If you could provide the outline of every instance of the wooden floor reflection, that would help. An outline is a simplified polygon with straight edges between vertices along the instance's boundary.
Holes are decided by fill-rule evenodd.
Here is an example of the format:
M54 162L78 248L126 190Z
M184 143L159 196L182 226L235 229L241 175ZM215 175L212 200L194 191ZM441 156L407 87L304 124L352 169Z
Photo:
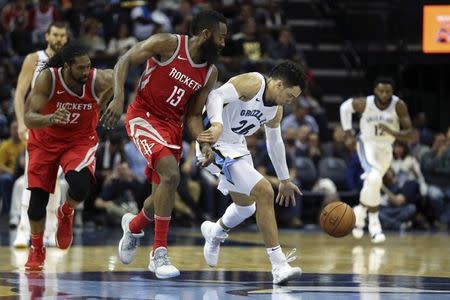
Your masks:
M420 295L417 299L442 299L450 296L450 240L448 234L390 234L385 244L373 245L366 236L361 240L354 240L351 236L339 239L329 237L319 232L295 231L282 232L280 238L285 251L297 247L298 259L291 264L302 267L304 274L302 280L288 284L289 293L278 299L299 299L306 296L304 286L329 287L318 294L318 289L312 292L315 297L306 299L333 299L333 292L328 297L326 293L341 288L355 297L353 287L365 285L369 288L375 281L382 281L386 288L398 285L398 280L407 275L405 282L418 279L422 284L401 286L397 292L386 292L389 296L405 293ZM219 299L226 298L235 299L225 283L246 284L250 282L258 283L255 290L261 290L260 283L270 285L270 267L260 235L254 232L234 232L222 247L218 267L213 269L208 267L203 260L202 240L198 231L183 231L176 234L176 241L186 241L182 243L174 242L169 251L172 261L182 272L181 280L165 282L200 281L199 287L204 289L207 282L222 283L223 295L218 295ZM87 246L75 245L68 252L52 248L47 249L47 259L44 274L46 285L52 277L59 278L58 282L66 284L88 280L82 274L90 274L94 281L103 281L102 277L97 277L91 274L106 274L110 277L118 276L123 285L135 277L158 286L162 285L147 270L149 259L149 246L145 245L139 248L135 261L129 265L122 265L118 259L116 245L105 245ZM24 295L19 283L24 277L24 266L27 256L27 250L20 250L9 247L0 247L0 297L20 295L33 298L30 294ZM280 295L284 292L252 293L247 292L247 297L274 299L274 295ZM63 286L52 287L54 296L66 288ZM431 292L419 290L431 280ZM186 297L203 297L209 290L201 291L201 295L194 294ZM372 295L381 295L376 292L366 291ZM109 292L98 298L111 296ZM170 298L166 299L185 299L184 297ZM245 276L238 276L239 272L245 273ZM436 290L436 281L440 284ZM322 285L321 280L328 283ZM38 276L35 282L40 282ZM432 295L439 292L439 296Z

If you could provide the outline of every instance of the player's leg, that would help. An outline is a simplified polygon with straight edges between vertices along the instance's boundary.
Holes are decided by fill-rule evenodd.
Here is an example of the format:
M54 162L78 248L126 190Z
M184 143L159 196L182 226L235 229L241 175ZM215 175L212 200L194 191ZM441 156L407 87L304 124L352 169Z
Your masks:
M363 187L360 193L360 204L354 208L356 219L355 228L353 232L354 237L359 238L362 236L365 223L365 219L368 213L369 225L369 232L373 242L381 242L386 239L382 233L378 215L381 198L381 194L382 178L386 170L384 168L380 163L377 154L381 149L374 144L366 143L359 141L358 144L358 154L364 170L363 178L364 180Z
M205 258L210 265L217 263L219 245L226 237L227 232L232 228L237 226L254 213L256 208L256 218L258 226L262 234L269 258L272 264L272 271L274 278L274 283L280 284L300 275L301 271L300 268L293 268L289 266L287 257L282 252L278 237L278 230L275 216L274 205L274 193L270 183L258 172L254 168L250 157L246 157L239 159L228 168L231 178L222 177L218 187L223 193L229 191L233 201L222 217L217 223L205 222L202 225L202 233L205 237L206 242L204 249Z
M45 250L43 240L45 226L46 212L46 208L48 201L49 196L49 192L43 190L39 188L32 188L28 211L28 217L30 224L31 242L31 246L27 262L26 261L25 268L28 270L40 270L43 268L45 257Z
M56 241L57 217L57 209L60 203L61 195L60 181L59 177L62 172L61 167L58 172L57 180L55 185L55 189L54 193L50 194L49 201L47 207L47 215L45 228L44 241L45 245L51 247L56 247Z
M33 145L28 144L29 159L29 163L27 171L27 187L31 192L27 214L30 222L31 246L27 262L24 267L29 270L42 270L45 258L45 248L43 243L46 215L46 207L48 203L50 193L54 192L56 178L58 169L57 154L37 147Z
M380 223L379 214L381 198L381 193L382 179L384 175L388 169L391 163L392 159L392 148L389 144L384 146L379 146L375 152L373 164L376 170L376 180L372 179L372 184L370 192L372 196L366 200L365 204L368 208L368 228L372 243L379 243L384 242L386 238L382 230L381 221ZM371 176L373 176L374 171L371 171Z
M56 233L56 244L58 248L63 249L69 248L73 239L73 225L74 209L82 202L87 199L90 191L91 182L94 182L93 172L87 167L85 167L79 171L74 170L66 171L65 178L67 180L69 187L66 197L66 201L57 208L57 217L58 221Z
M168 148L164 148L155 155L155 160L154 164L158 177L158 186L152 194L151 198L154 204L154 218L155 230L153 250L150 254L150 259L149 270L156 273L157 278L164 279L179 276L180 274L179 270L171 264L168 255L167 237L171 218L171 214L175 203L175 195L179 182L180 175L178 165L178 158L174 156Z

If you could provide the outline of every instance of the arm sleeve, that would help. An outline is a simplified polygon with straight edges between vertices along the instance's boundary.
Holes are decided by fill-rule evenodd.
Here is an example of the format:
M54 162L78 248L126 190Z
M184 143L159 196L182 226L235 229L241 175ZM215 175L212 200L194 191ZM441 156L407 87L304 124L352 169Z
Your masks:
M206 107L208 117L211 123L219 123L223 124L222 113L224 104L230 103L239 100L239 96L233 84L227 82L219 88L212 91L210 93L207 100Z
M288 167L287 165L285 147L282 138L280 126L275 128L270 128L272 127L265 126L266 140L267 150L271 161L276 172L277 176L279 180L285 180L290 178Z
M344 131L353 129L352 128L352 114L355 112L352 103L353 99L351 98L342 103L340 107L340 119L342 127Z

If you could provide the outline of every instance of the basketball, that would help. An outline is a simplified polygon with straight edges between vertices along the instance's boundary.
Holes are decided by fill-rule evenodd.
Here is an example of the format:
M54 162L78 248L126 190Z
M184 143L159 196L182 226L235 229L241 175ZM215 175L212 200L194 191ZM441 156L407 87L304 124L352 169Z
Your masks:
M339 201L335 201L327 205L322 209L320 217L320 226L325 232L331 236L336 237L343 237L350 233L354 227L356 219L353 210L350 206L343 202Z

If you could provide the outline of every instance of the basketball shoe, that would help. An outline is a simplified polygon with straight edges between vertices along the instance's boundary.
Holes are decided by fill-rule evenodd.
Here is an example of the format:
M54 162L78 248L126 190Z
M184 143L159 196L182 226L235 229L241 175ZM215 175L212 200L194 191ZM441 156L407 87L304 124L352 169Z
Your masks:
M163 247L158 247L150 253L150 262L148 267L150 271L154 273L158 279L166 279L179 276L181 272L175 267L171 263L168 254L167 248Z
M214 267L217 265L220 251L220 243L223 243L228 236L228 234L224 234L223 236L215 236L214 229L215 223L208 221L204 221L201 226L201 230L202 234L205 239L205 243L203 252L205 260L210 267Z
M367 214L367 208L366 208L361 205L356 205L353 209L355 216L356 221L355 222L355 227L352 231L353 236L357 239L363 238L362 237L364 233L365 221Z
M32 246L31 245L29 252L28 258L24 268L28 271L41 271L43 268L45 260L46 255L46 251L45 247L40 248L36 248Z
M122 263L127 264L131 263L134 259L138 245L138 240L144 236L144 230L139 233L132 233L129 228L129 223L136 216L130 213L126 213L122 218L121 224L123 232L123 235L119 243L118 250L119 257Z
M385 235L383 234L381 225L379 219L373 220L370 217L369 219L369 223L368 228L370 235L372 244L373 243L381 243L385 241L386 239Z
M285 257L284 253L282 261L278 261L277 263L272 263L273 284L282 285L291 280L297 279L301 276L302 272L301 268L297 267L291 267L288 263L294 261L297 257L295 256L296 248L289 252Z
M56 246L61 249L68 249L71 245L73 238L73 234L72 227L73 225L74 209L70 215L65 215L62 210L62 205L57 210L57 218L58 220L56 234Z

